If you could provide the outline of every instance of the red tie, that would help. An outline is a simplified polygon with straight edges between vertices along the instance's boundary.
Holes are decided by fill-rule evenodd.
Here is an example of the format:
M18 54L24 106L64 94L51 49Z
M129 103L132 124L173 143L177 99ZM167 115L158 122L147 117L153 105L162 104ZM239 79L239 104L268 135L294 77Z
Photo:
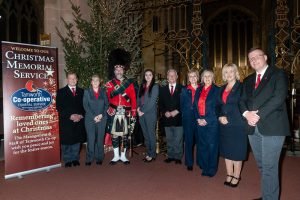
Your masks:
M75 88L72 88L73 97L74 96L76 96L76 92Z
M255 90L257 88L261 81L261 74L259 74L258 73L257 78L255 85Z
M170 90L172 96L174 92L174 86L172 84L171 88L171 92Z

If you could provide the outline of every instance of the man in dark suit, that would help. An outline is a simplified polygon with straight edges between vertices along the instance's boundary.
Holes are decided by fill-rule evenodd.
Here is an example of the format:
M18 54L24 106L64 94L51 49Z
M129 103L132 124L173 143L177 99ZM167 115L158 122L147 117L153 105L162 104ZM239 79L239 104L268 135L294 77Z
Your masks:
M274 66L269 66L267 63L267 57L261 48L253 48L248 52L248 57L251 67L257 72L250 75L244 80L243 89L240 105L240 109L248 124L247 129L250 144L261 175L262 199L265 200L274 200L279 199L279 195L280 189L278 173L278 165L282 147L286 136L289 135L289 125L285 101L287 96L288 88L287 78L283 70L279 69Z
M72 72L67 72L67 85L63 88L59 89L57 93L56 105L59 115L59 121L60 137L62 154L62 158L65 164L65 167L78 166L80 165L79 158L80 144L85 141L85 132L83 116L84 116L83 99L84 90L76 86L77 84L77 75Z
M165 129L166 136L167 150L167 154L168 158L164 162L169 163L173 161L177 164L181 164L181 160L183 153L183 134L182 121L180 111L180 95L182 86L176 83L178 76L176 70L170 69L167 73L168 84L160 89L159 94L159 108L162 115L162 122Z

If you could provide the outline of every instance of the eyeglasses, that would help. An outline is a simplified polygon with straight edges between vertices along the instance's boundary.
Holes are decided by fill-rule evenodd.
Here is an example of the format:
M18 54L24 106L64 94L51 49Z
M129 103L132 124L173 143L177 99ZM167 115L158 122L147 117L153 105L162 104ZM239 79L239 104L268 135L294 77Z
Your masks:
M261 54L259 55L257 55L253 57L249 58L249 62L252 62L257 60L261 57L265 55Z

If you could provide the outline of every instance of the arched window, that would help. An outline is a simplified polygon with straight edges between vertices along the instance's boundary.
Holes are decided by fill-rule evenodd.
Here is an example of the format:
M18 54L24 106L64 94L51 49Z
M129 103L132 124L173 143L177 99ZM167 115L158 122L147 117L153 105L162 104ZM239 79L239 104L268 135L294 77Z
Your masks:
M244 67L247 66L247 51L253 46L254 42L254 27L255 21L252 16L251 16L246 13L236 9L227 9L222 12L216 16L210 21L208 26L209 40L209 65L215 67L221 67L228 62L232 62L236 64L240 67Z
M40 33L39 20L40 20L37 13L37 8L33 4L31 0L3 0L0 4L0 40L3 41L19 42L24 43L38 44L38 38Z

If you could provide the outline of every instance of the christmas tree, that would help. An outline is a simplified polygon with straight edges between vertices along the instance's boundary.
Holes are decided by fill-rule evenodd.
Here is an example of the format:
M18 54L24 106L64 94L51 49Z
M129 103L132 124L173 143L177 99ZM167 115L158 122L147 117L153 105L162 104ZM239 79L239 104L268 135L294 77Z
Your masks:
M135 11L131 11L134 0L89 0L88 5L90 9L90 19L88 20L84 19L79 6L70 1L72 8L72 13L74 18L74 22L66 22L62 17L62 20L66 29L66 37L57 29L57 32L62 42L65 55L66 67L66 71L75 71L79 76L79 84L83 87L88 87L90 84L90 79L93 74L98 74L105 82L108 78L107 69L108 55L110 51L116 48L123 48L131 53L132 59L132 64L130 69L127 73L127 76L134 78L139 74L142 68L140 41L143 27L142 13Z

